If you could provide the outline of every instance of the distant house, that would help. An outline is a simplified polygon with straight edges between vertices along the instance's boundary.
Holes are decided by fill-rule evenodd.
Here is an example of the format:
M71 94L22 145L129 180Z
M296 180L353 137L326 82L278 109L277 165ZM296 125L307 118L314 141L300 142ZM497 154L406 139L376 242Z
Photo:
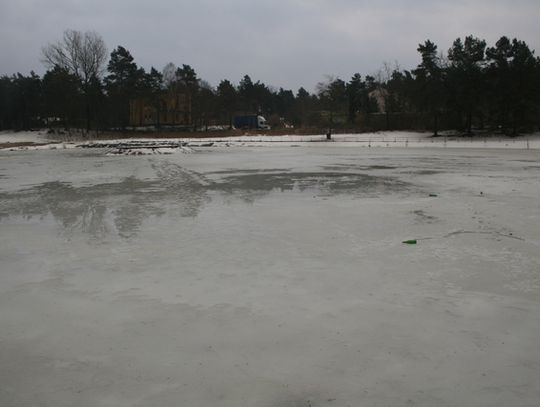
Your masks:
M172 93L168 92L163 94L154 100L146 98L139 98L130 100L130 126L134 127L163 125L168 126L190 126L192 123L192 106L190 94L182 93Z

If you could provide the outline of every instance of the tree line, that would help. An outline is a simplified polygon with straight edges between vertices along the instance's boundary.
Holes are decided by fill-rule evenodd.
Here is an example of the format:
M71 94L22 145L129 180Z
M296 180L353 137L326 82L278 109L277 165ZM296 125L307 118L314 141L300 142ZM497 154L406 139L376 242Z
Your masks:
M0 129L28 129L42 126L105 130L129 128L129 101L141 97L158 111L163 108L160 99L165 92L182 92L190 96L192 129L206 129L213 124L230 126L234 114L263 114L273 127L288 126L312 129L340 128L357 131L406 129L431 130L436 135L440 129L457 129L468 135L479 129L515 134L536 129L540 126L540 60L524 41L502 37L491 47L486 41L472 36L456 39L446 53L440 52L436 44L429 40L418 46L419 62L415 69L405 70L385 63L376 74L363 76L356 72L348 81L334 77L327 77L311 93L302 87L297 90L275 88L245 75L237 85L225 78L215 88L199 77L190 65L167 64L161 71L152 67L148 72L136 63L129 50L119 45L108 55L104 41L98 33L67 30L61 40L42 49L42 59L48 70L42 77L32 72L27 76L19 74L0 76Z

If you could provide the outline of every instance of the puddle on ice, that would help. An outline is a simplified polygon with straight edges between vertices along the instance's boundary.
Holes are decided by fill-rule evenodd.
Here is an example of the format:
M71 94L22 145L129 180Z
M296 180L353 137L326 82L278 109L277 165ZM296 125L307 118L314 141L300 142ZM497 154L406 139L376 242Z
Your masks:
M323 196L331 196L344 194L356 197L371 197L410 190L412 185L389 176L378 176L362 173L327 171L289 171L281 169L236 169L202 172L197 172L165 160L154 162L149 160L146 165L152 169L153 177L139 178L135 176L127 176L115 182L108 182L78 185L67 181L50 181L9 192L0 192L0 220L16 216L26 219L37 217L44 218L51 215L61 227L70 232L80 231L98 237L114 232L123 237L135 236L145 219L170 213L182 217L196 217L203 208L217 196L224 196L229 204L236 199L245 203L251 203L271 193L303 192ZM104 164L99 162L97 168L101 168Z
M238 191L286 191L297 190L302 191L312 189L324 194L345 193L359 195L371 195L405 191L411 185L391 177L376 176L359 173L337 172L302 172L260 173L254 172L250 174L226 176L216 184L218 190L231 192Z

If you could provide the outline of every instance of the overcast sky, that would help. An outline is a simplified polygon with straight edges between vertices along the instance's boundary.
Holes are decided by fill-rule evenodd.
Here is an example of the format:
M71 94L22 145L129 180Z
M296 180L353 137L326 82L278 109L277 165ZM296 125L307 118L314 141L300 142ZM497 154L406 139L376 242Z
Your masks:
M40 60L42 46L60 39L65 29L94 30L102 35L110 51L120 44L130 50L137 63L147 69L153 66L161 70L167 62L192 65L200 77L215 85L225 78L237 83L246 74L271 86L298 89L301 85L310 91L329 74L347 80L355 73L374 74L384 62L398 62L401 67L408 69L417 65L419 58L415 48L428 37L446 52L455 38L472 34L486 40L490 46L502 35L523 39L533 49L540 50L540 0L480 0L476 1L398 0L160 0L137 1L133 0L0 0L0 74L29 73L31 69L42 75L45 70Z

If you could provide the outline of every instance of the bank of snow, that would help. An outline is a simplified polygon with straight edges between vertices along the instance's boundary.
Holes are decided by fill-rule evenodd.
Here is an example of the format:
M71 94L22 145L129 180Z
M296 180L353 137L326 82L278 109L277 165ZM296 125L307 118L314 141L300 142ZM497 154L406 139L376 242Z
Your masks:
M287 147L308 144L314 146L397 147L401 148L414 147L469 148L540 149L540 133L511 137L500 135L477 135L472 137L456 136L449 133L442 132L439 137L433 137L431 133L425 132L398 131L350 134L334 134L329 141L325 135L290 135L274 136L262 134L231 137L191 138L139 138L99 140L89 140L82 142L63 142L50 138L46 131L34 131L32 132L0 132L0 149L18 150L61 149L78 147L111 148L112 144L122 145L121 150L106 152L138 155L145 154L167 154L179 151L186 152L188 147L193 148L217 146L229 147L242 146L280 146ZM134 146L131 151L127 153L129 143Z
M46 130L41 130L37 131L23 131L19 132L7 131L0 131L0 145L7 144L30 143L40 144L47 143L55 142L55 140L49 137L49 135Z

